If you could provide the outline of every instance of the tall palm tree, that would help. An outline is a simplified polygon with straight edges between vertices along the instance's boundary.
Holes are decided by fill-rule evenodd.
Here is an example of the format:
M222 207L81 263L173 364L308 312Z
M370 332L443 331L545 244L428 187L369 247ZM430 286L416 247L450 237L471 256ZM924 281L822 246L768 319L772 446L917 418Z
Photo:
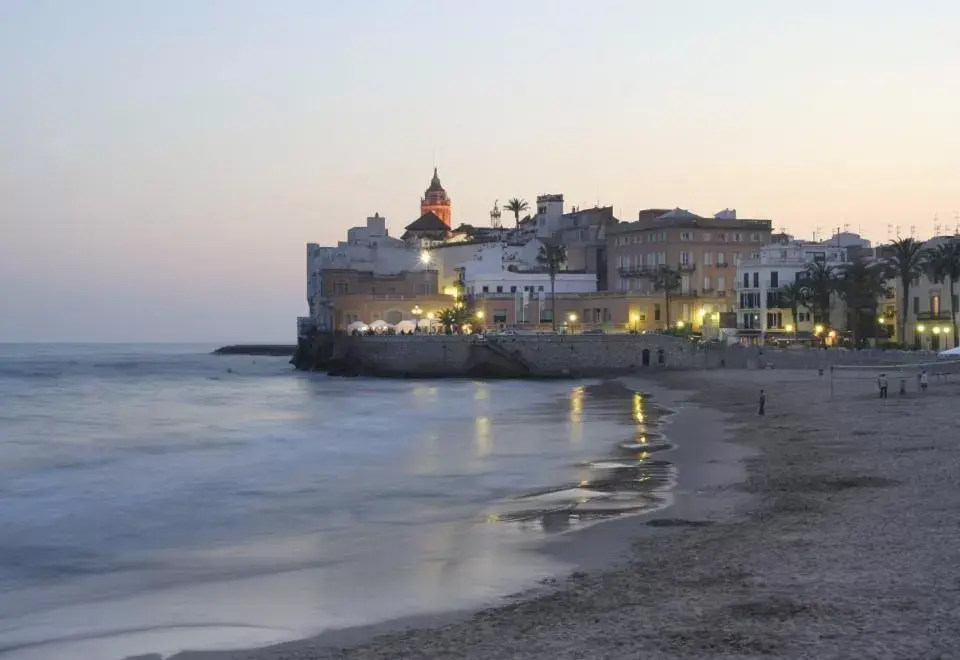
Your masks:
M520 215L521 212L528 210L529 206L527 202L521 198L513 198L508 200L504 208L505 210L513 213L515 217L516 228L519 229Z
M550 280L551 309L552 327L553 331L556 332L557 326L555 297L555 279L557 273L565 263L567 258L565 245L549 242L541 245L537 257L538 264L547 268ZM512 202L516 200L509 200Z
M779 289L779 304L781 308L785 308L791 310L791 321L796 331L798 323L799 309L804 303L804 299L803 290L800 284L793 282L787 284Z
M947 280L949 287L951 316L953 339L953 346L960 346L960 333L958 333L957 313L954 302L956 300L955 287L956 282L960 277L960 239L955 237L926 252L925 256L926 266L930 276L936 281Z
M846 304L850 320L849 326L853 334L854 347L859 347L865 337L875 335L866 335L870 331L876 331L876 310L879 298L887 293L886 279L887 275L883 266L861 262L855 262L840 266L835 282L836 290Z
M680 288L682 276L679 270L666 266L660 266L654 275L653 284L655 290L663 292L664 298L666 328L671 329L670 309L671 295L674 291Z
M905 344L905 334L907 315L909 307L909 291L913 280L918 277L924 271L925 255L921 243L912 238L903 238L892 242L888 247L889 254L887 258L890 277L899 279L902 290L902 298L899 311L898 326L898 340L901 344Z
M811 310L816 320L818 318L824 323L829 325L831 305L831 298L836 289L836 283L834 269L823 261L816 261L808 265L799 282L799 286L802 290L802 303Z

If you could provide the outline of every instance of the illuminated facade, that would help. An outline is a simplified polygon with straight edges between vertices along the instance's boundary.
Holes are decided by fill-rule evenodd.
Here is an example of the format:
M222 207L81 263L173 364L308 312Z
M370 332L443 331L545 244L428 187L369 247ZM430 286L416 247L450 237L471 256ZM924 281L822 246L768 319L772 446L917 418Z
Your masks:
M421 216L432 213L445 223L448 228L451 227L452 217L452 208L451 201L441 184L436 166L429 186L420 202L420 206Z

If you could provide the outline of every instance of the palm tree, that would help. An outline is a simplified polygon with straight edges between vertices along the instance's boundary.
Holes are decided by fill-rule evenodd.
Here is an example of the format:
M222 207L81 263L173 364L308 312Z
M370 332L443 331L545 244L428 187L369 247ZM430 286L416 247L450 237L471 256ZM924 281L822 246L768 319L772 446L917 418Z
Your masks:
M823 261L816 261L808 265L798 284L802 290L802 303L814 313L815 320L819 318L822 323L829 325L831 305L831 298L836 289L836 285L834 269Z
M800 284L793 282L781 287L779 291L779 304L781 308L791 309L791 321L796 331L798 323L799 309L801 305L805 306L804 301L803 289Z
M671 294L679 288L681 284L681 275L679 270L671 268L668 266L660 266L654 276L653 285L655 290L662 291L664 295L665 317L666 329L670 329L671 325L670 314L670 304Z
M445 334L451 334L453 327L461 327L469 321L469 314L465 307L461 306L456 306L451 308L447 308L440 311L437 317L443 327Z
M839 274L835 281L835 288L846 304L851 321L849 326L853 334L854 347L859 347L863 339L867 336L867 332L875 330L876 325L875 321L878 298L887 294L885 269L879 265L862 262L856 262L842 265L838 270Z
M926 265L931 278L937 281L945 280L949 283L950 304L953 339L953 346L960 346L960 333L958 333L957 312L954 301L956 300L955 287L956 282L960 277L960 241L955 237L926 252L925 257Z
M511 198L504 207L505 210L513 213L515 217L516 228L519 229L520 213L528 209L529 207L528 203L521 198Z
M537 262L542 266L546 267L548 271L550 279L551 310L552 326L553 331L556 332L557 327L556 322L555 289L555 279L557 273L566 261L566 248L562 244L552 243L541 244L537 257ZM517 200L510 200L511 203Z
M925 255L921 243L912 238L903 238L892 242L889 246L888 267L890 276L900 280L903 294L899 310L898 327L898 340L901 344L905 344L905 332L909 299L909 292L912 281L920 275L924 269Z

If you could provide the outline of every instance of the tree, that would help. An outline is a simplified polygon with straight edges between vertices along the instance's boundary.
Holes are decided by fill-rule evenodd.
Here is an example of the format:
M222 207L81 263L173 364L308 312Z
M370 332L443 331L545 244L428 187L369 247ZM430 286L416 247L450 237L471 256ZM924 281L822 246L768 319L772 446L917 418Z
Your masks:
M798 284L802 291L801 301L814 314L815 320L819 319L823 323L829 325L832 295L835 291L836 283L834 269L823 261L815 261L808 265Z
M925 255L921 243L912 238L903 238L892 242L888 247L889 255L887 259L889 277L899 279L902 291L902 299L898 311L898 340L901 344L905 344L905 334L907 315L909 304L909 291L913 280L918 277L924 271Z
M956 282L960 277L960 240L952 238L947 241L928 251L924 255L927 270L931 278L937 281L947 281L949 286L950 304L953 339L953 346L960 346L960 333L958 333L957 312L954 301L956 300L955 287Z
M781 287L779 291L779 304L781 308L789 309L791 312L791 321L796 331L798 323L799 307L805 306L804 299L803 290L800 284L793 282Z
M653 285L655 290L663 292L664 298L666 328L670 329L671 325L670 312L670 308L671 294L681 287L681 275L679 270L664 265L659 267L654 276Z
M852 332L854 346L859 347L866 336L877 336L869 333L876 330L876 311L878 298L887 294L885 269L881 266L862 262L853 262L839 267L834 287L846 304L850 321L849 327Z
M440 311L437 318L441 323L446 334L450 334L454 326L460 327L467 323L469 319L469 313L465 307L461 305L450 308L446 308Z
M513 213L515 217L516 228L519 229L520 217L520 213L528 209L529 207L528 203L521 198L511 198L507 203L504 208L506 210Z
M555 297L555 282L556 274L565 263L567 258L565 245L550 242L541 245L537 257L537 262L542 266L546 268L549 274L550 282L552 328L555 333L557 328ZM512 202L516 200L509 200Z

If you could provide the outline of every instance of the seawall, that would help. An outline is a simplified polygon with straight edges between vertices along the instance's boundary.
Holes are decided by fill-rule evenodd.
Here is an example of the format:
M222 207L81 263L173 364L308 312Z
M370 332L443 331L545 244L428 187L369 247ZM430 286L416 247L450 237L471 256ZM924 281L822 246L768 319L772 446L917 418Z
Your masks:
M617 375L639 373L649 369L826 369L833 365L863 365L904 364L934 361L935 355L906 351L822 349L781 349L693 343L684 338L658 334L624 335L526 335L485 337L448 335L388 336L319 336L302 343L293 362L301 370L329 370L332 375L360 375L419 378L455 377L517 378L551 378Z

